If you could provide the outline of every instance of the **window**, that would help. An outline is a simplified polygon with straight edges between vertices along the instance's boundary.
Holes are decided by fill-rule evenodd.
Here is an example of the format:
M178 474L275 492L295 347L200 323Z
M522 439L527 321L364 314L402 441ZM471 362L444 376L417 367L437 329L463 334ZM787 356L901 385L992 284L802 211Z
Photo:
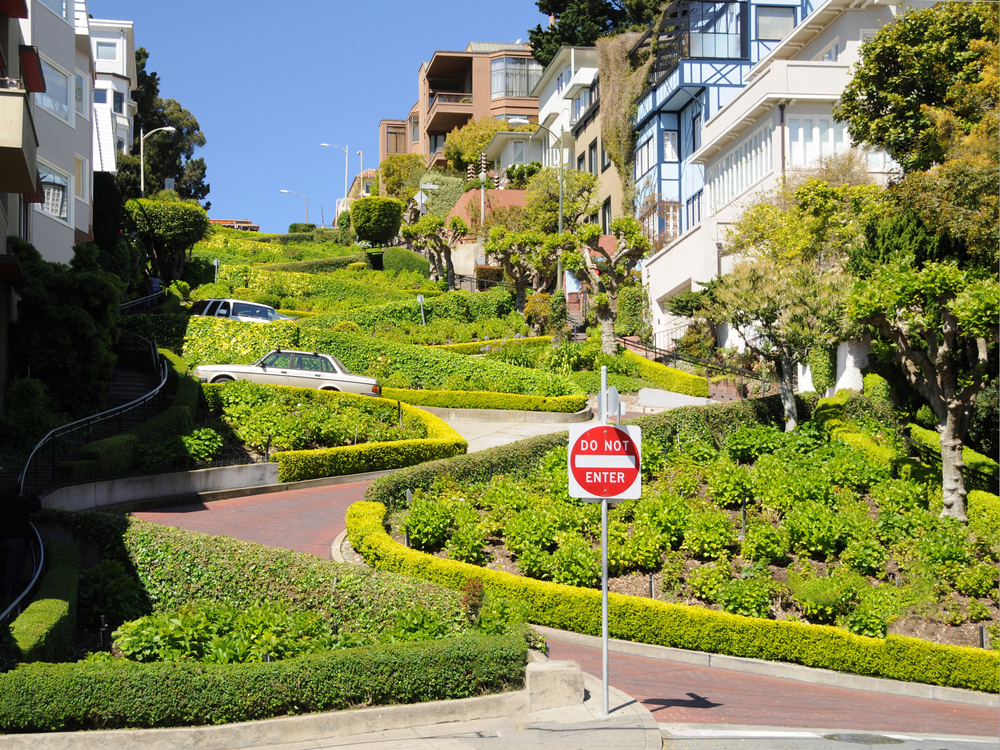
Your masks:
M419 116L415 113L410 119L410 124L411 142L415 142L419 141L420 132L419 131Z
M70 10L68 0L41 0L41 2L58 16L68 21Z
M693 2L690 6L690 43L691 57L702 58L738 59L746 57L743 47L743 16L746 11L746 2L715 3L709 2Z
M388 154L397 154L406 152L405 134L406 136L405 128L396 126L387 126L387 136L386 148Z
M787 120L788 138L788 165L799 167L809 166L821 158L827 158L833 155L845 153L850 147L850 142L843 123L837 122L828 117L792 117Z
M814 59L818 61L831 62L837 62L839 59L840 46L839 45L839 39L830 45Z
M678 132L673 130L668 130L664 132L664 155L663 160L666 162L679 162L678 149Z
M124 150L125 143L123 139L117 139L116 144L116 151L123 154Z
M669 202L661 203L661 215L663 219L663 225L662 238L669 241L674 239L680 235L680 206L678 202Z
M580 154L577 159L577 163L576 167L578 171L586 171L586 154Z
M430 134L429 137L430 154L434 154L438 151L443 149L445 143L446 135L444 134Z
M56 218L66 221L68 220L68 199L69 177L39 162L38 167L43 189L44 200L40 207L42 211Z
M702 147L702 118L700 113L692 118L692 150L696 151Z
M76 73L75 78L75 111L77 115L84 116L85 114L85 99L83 79L83 75L79 73Z
M107 89L95 89L93 93L94 104L107 104Z
M522 141L514 141L512 144L512 164L519 165L524 164L525 158L524 147L526 142Z
M655 140L651 138L636 148L635 155L635 179L637 180L648 171L652 168L655 163Z
M606 235L610 233L610 227L612 220L611 198L609 197L603 202L601 209L601 220L602 234Z
M283 352L274 352L266 357L261 363L267 367L282 368L289 368L291 363L291 354Z
M717 211L750 188L773 170L773 159L771 139L772 125L768 123L734 149L723 159L708 170L707 179L709 199L709 210L713 212Z
M81 200L86 200L86 188L88 180L88 176L87 161L79 156L75 156L74 192L75 197Z
M97 42L96 46L97 50L97 60L117 60L117 44L114 42Z
M46 60L42 59L41 61L46 87L46 92L35 92L36 102L40 105L65 121L69 122L69 101L70 89L69 76L49 64Z
M611 164L611 160L606 151L604 144L602 140L601 147L601 167L602 171L606 170Z
M780 41L793 30L795 23L795 13L793 7L773 7L757 6L757 39L763 41Z
M687 225L686 229L689 230L696 226L701 222L702 216L702 201L703 191L698 191L695 195L688 199L686 204L687 220Z
M124 92L114 91L113 94L113 108L114 112L120 114L124 114Z
M542 68L533 58L499 58L491 61L491 98L516 97L527 97L537 83L541 76Z
M589 171L595 175L598 173L597 153L598 149L596 140L590 144L588 149Z

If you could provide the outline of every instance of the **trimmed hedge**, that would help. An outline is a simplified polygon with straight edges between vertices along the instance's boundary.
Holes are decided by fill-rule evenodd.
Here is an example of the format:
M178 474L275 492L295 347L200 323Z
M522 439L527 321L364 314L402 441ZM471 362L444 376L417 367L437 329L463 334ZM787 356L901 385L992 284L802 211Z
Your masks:
M367 266L367 256L362 253L301 261L272 263L258 266L259 270L274 271L281 271L305 273L326 273L345 268L350 264L361 262Z
M833 439L839 440L868 455L874 463L886 466L895 466L904 458L903 454L891 444L878 443L867 432L860 430L848 414L848 404L853 400L864 398L855 392L842 388L834 396L820 399L817 403L813 414L815 419L820 422Z
M523 411L572 413L585 409L587 402L587 395L574 395L554 397L531 396L480 391L458 391L414 390L383 388L383 397L415 405L448 408L471 409L493 409Z
M880 639L858 636L836 627L745 617L701 608L612 593L609 597L609 636L626 640L727 655L795 663L825 669L998 693L998 653L979 649L935 644L898 635ZM546 582L437 557L398 545L385 531L385 505L364 501L353 504L347 514L347 531L352 545L376 570L389 570L459 589L471 578L480 578L488 595L525 602L533 623L597 636L601 627L601 591Z
M429 263L428 259L412 251L402 247L386 247L383 252L383 268L387 271L411 271L419 273L425 277L429 277Z
M640 378L654 382L661 388L665 390L697 397L709 398L709 383L707 378L693 375L647 359L629 350L625 350L624 355L626 359L636 365Z
M547 343L551 342L553 336L538 336L536 337L529 337L487 340L455 344L446 344L430 345L429 348L466 355L473 355L482 354L495 348L511 345Z
M997 495L979 490L973 490L968 492L966 501L969 530L973 532L981 544L988 549L994 560L1000 557L1000 505L1000 499Z
M21 653L21 660L25 662L52 662L67 657L71 649L76 616L78 581L81 569L81 556L79 551L72 543L52 542L46 546L47 569L34 600L27 608L11 625L11 633Z
M441 419L423 410L408 404L401 404L401 410L425 423L427 430L427 438L384 442L375 442L349 446L311 450L277 452L272 458L279 464L278 477L280 482L290 482L325 477L406 467L436 459L446 458L465 453L468 447L468 442ZM361 399L370 397L356 396ZM341 396L353 394L335 394Z
M300 713L348 709L360 706L403 704L470 697L521 688L528 649L521 634L501 636L468 635L445 640L363 647L267 663L223 665L177 663L83 662L72 664L32 665L0 676L0 729L6 732L42 731L129 727L160 727L232 723Z
M177 355L181 354L188 323L189 317L185 312L170 314L139 314L119 317L117 325L120 329L129 331L156 343L159 348L168 350Z
M997 476L1000 466L996 461L966 446L963 446L962 457L966 466L991 476ZM935 430L927 429L911 423L908 427L912 439L930 449L939 453L941 449L940 434Z

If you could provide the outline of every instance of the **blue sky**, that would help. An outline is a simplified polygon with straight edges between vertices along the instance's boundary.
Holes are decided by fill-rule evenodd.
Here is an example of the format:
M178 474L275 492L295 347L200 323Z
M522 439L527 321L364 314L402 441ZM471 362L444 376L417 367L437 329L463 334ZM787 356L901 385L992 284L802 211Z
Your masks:
M150 51L148 69L159 73L161 97L176 99L196 116L208 143L195 154L206 159L211 202L210 219L250 219L267 232L285 232L290 223L305 220L305 200L279 190L292 190L309 197L309 220L321 224L321 206L328 226L332 221L336 200L343 195L344 153L336 148L320 148L321 141L349 147L351 179L359 169L358 149L364 153L365 168L377 166L379 119L404 117L417 98L417 71L435 50L463 50L469 41L526 42L528 29L546 21L533 0L507 0L502 3L425 1L421 2L304 0L265 3L254 0L175 0L169 3L127 0L88 0L88 10L96 18L133 21L136 44Z

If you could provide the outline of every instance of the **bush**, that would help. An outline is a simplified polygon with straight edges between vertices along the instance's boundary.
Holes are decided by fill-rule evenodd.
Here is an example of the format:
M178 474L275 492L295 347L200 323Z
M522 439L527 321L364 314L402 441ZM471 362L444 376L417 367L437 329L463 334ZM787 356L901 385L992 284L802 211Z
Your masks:
M969 521L969 529L973 534L977 548L996 562L1000 553L1000 499L997 495L975 490L968 493L967 500L967 513Z
M534 337L483 340L461 343L432 345L433 349L467 355L487 354L493 352L504 351L503 357L496 357L501 361L526 367L534 367L538 364L537 357L530 357L526 359L519 359L517 350L522 350L526 347L535 348L540 344L547 344L552 341L552 336L540 336Z
M995 477L1000 473L1000 465L996 460L980 454L968 446L964 446L962 453L965 466ZM941 449L940 435L935 429L925 429L915 425L909 425L910 436L913 440L930 449L939 453Z
M358 238L379 247L387 244L398 234L405 205L402 201L393 198L363 197L353 202L350 207L351 225L357 234Z
M741 578L728 581L718 588L715 597L725 612L748 617L767 618L770 614L771 602L775 589L775 585L766 569L749 568Z
M828 506L811 500L807 500L795 505L785 516L785 523L792 546L798 551L820 559L831 559L839 549L844 529L840 516Z
M81 565L80 551L71 543L53 542L46 545L47 570L33 601L12 624L10 630L23 662L56 662L68 657L71 651L77 609L78 581Z
M696 597L710 603L714 601L730 577L730 570L728 561L721 561L702 565L694 569L687 577L687 583Z
M311 223L291 223L288 228L288 234L305 233L311 233L316 229L316 225Z
M79 578L78 613L80 622L86 627L96 627L103 616L107 625L112 628L143 615L148 609L137 580L134 576L129 574L122 563L116 560L104 559L95 566L85 571Z
M972 597L985 597L991 595L995 598L998 584L998 574L996 566L986 563L975 563L973 566L967 567L958 574L955 581L955 588L961 594Z
M750 525L746 532L744 541L741 547L741 553L744 558L756 562L762 562L766 564L779 564L785 561L789 548L789 541L787 531L781 527L776 528L767 523L756 523Z
M396 272L403 271L411 271L429 278L429 261L422 256L408 249L399 247L386 247L383 256L383 270Z
M755 463L761 456L773 453L782 446L782 432L774 426L761 425L752 427L748 426L741 427L728 437L725 446L726 451L733 460L740 463Z
M728 554L728 549L735 541L735 531L727 513L715 508L707 508L691 514L684 536L683 548L687 550L696 557L702 559L724 559Z

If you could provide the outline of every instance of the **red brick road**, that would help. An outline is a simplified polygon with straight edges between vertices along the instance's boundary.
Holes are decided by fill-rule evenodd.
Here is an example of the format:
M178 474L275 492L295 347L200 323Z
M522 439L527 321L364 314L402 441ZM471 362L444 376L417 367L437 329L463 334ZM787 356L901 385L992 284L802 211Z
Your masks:
M317 488L293 490L136 513L134 517L168 526L198 531L310 554L329 560L331 543L345 528L346 511L351 504L362 499L369 482L365 481Z
M895 696L689 665L643 657L610 653L609 658L610 684L644 703L659 723L723 724L935 733L997 737L1000 725L1000 709L925 699ZM576 660L585 672L602 677L601 649L559 642L549 638L550 658Z

